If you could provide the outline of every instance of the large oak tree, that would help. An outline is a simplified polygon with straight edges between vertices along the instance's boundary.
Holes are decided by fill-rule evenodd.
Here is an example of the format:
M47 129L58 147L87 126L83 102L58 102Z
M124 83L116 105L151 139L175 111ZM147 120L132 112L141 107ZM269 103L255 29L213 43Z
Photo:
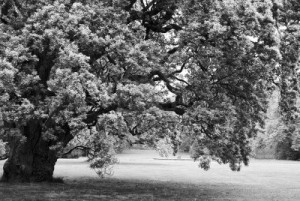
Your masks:
M8 143L9 151L2 179L6 181L43 181L52 179L55 163L64 148L70 144L87 150L92 167L101 169L114 161L113 148L123 140L133 143L146 143L154 146L161 139L171 143L175 151L180 142L182 136L189 136L194 142L194 159L200 159L200 166L207 169L211 159L223 163L229 163L232 170L239 170L242 163L247 165L251 151L249 139L255 136L263 122L266 105L266 91L273 76L279 56L272 10L274 7L271 1L215 0L108 0L97 1L83 0L33 0L29 1L9 0L1 0L0 47L0 114L1 138Z

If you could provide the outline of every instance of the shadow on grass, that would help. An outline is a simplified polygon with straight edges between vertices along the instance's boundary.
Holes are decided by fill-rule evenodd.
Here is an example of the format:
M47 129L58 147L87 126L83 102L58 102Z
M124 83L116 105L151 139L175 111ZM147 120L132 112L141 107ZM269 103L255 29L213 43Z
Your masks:
M0 183L0 196L1 200L19 200L30 201L49 200L53 201L64 200L120 200L145 200L149 201L156 200L206 200L205 195L214 194L211 192L204 191L194 186L184 185L172 183L173 184L152 182L128 181L113 179L81 179L79 180L66 180L65 183L27 183L17 184L7 183L9 184Z
M151 166L160 166L164 167L172 165L171 164L155 163L146 163L148 162L143 163L129 162L124 162L117 164L120 166L146 166L150 167Z
M76 180L65 180L65 183L23 183L19 184L13 183L0 183L0 201L7 201L80 201L113 201L125 200L132 201L157 201L201 201L220 200L235 201L239 200L248 201L284 200L291 201L299 201L298 189L290 189L288 194L285 189L274 189L258 188L257 186L218 184L205 184L197 185L176 183L172 183L152 181L133 181L113 179L80 178Z

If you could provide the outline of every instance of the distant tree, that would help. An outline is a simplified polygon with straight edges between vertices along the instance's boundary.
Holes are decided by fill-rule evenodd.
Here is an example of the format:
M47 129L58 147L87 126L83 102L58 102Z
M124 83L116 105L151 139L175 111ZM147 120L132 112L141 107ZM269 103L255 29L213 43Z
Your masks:
M194 143L193 157L200 160L200 166L208 170L210 160L215 160L221 163L229 163L232 170L239 170L242 163L248 165L250 150L249 139L255 136L259 126L263 126L266 107L266 90L274 73L279 55L277 39L274 35L275 25L272 19L272 5L269 1L231 0L220 1L214 0L118 0L114 1L108 0L99 1L81 0L34 1L2 0L0 32L0 110L2 117L1 138L9 144L9 157L4 166L3 181L51 181L57 157L63 154L64 147L73 142L73 149L81 148L86 150L92 167L100 170L115 162L113 149L123 140L133 143L143 143L155 146L164 139L171 144L175 152L180 144L181 136L190 136Z
M274 83L280 92L279 97L279 115L278 122L273 127L277 129L272 129L271 136L268 137L270 142L276 147L276 158L283 159L300 159L300 140L299 97L299 75L300 71L299 67L300 45L299 41L300 37L300 27L299 23L300 17L299 13L300 4L298 1L290 0L287 1L279 0L277 1L272 1L272 16L271 21L275 27L276 38L278 46L278 53L280 56L276 63L276 70L274 73Z

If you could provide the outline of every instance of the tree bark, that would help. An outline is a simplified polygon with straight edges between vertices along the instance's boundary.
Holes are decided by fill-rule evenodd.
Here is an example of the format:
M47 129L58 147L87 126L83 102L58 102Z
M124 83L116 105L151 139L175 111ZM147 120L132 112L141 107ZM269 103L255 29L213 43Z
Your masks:
M57 152L49 147L55 143L48 139L42 138L42 124L37 120L31 120L21 131L23 136L17 137L13 136L11 141L9 141L9 154L8 158L3 167L3 175L1 180L4 182L33 182L52 181L53 177L54 167L57 160ZM68 138L69 140L72 138Z

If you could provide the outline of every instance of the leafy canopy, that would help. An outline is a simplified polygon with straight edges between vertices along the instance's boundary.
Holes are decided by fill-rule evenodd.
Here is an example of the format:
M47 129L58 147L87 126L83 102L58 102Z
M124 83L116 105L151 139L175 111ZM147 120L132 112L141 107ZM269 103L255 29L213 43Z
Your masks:
M88 150L92 168L102 168L113 162L114 147L124 141L131 143L143 143L155 146L163 139L172 144L175 152L183 137L191 137L194 142L194 159L200 159L200 166L208 170L210 160L215 160L221 163L229 163L232 170L239 170L242 162L247 165L251 151L249 139L256 135L259 126L263 126L266 101L266 90L276 69L276 62L280 57L275 29L275 25L272 21L272 1L228 0L221 1L211 0L200 1L162 0L91 1L87 0L27 1L10 0L2 2L0 33L0 107L3 139L13 138L23 140L30 140L22 128L32 121L38 122L42 128L42 136L58 154L68 144L84 147Z

